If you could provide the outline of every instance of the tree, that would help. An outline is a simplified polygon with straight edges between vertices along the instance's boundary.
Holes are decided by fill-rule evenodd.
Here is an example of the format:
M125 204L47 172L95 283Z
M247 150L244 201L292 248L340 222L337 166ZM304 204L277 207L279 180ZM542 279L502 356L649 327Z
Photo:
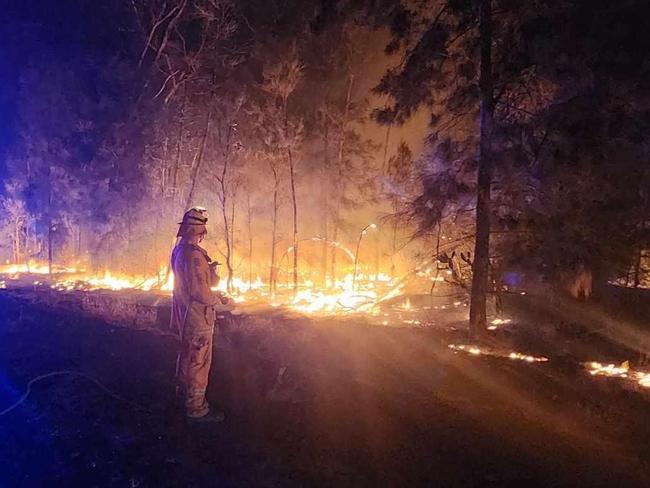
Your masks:
M12 263L21 263L28 257L27 254L28 237L27 230L31 223L32 218L19 194L20 193L19 186L14 182L9 182L6 188L7 195L0 200L0 207L3 213L3 221L7 223L7 228L2 235L10 235L10 244L12 252Z
M493 31L492 26L492 0L482 0L478 3L437 2L433 18L422 6L412 11L400 5L396 9L393 26L394 39L388 47L389 52L401 48L401 42L406 41L404 61L398 68L390 69L378 87L378 91L393 96L394 105L376 114L380 121L399 123L409 117L422 104L443 106L456 120L451 127L480 107L480 120L478 134L474 141L460 141L461 145L469 146L465 151L472 151L471 146L477 145L476 160L477 175L476 186L476 226L472 289L470 307L470 334L476 336L486 331L486 303L489 257L491 167L494 102L492 62ZM432 126L436 138L450 139L449 128L443 126L450 121L437 119L433 115ZM439 212L427 221L438 222L443 214ZM450 77L457 77L460 73L460 82L450 84ZM480 64L480 71L476 73L475 64Z
M480 53L479 98L480 102L480 135L477 177L476 232L474 258L472 265L472 286L470 306L470 335L476 336L484 333L487 327L486 299L488 290L490 246L490 199L492 180L492 149L494 102L492 64L492 45L493 41L492 24L492 0L481 0L479 25Z
M534 196L536 175L534 170L547 143L548 128L542 123L548 110L576 91L558 73L570 73L582 81L586 75L566 61L574 55L549 32L556 32L559 39L566 18L579 19L580 7L552 0L541 2L543 9L531 4L492 0L478 0L465 2L442 1L433 5L416 2L408 7L398 1L394 6L391 25L393 37L387 51L402 54L402 63L387 72L377 90L392 97L392 103L376 114L380 121L400 123L424 105L431 113L431 133L428 139L430 149L423 168L423 192L414 202L412 213L419 220L420 232L427 232L437 225L444 214L475 212L470 319L470 333L475 336L484 334L486 322L485 306L489 278L491 229L501 231L500 227L514 221Z
M233 276L233 235L234 206L229 210L233 151L237 145L233 137L238 112L241 107L242 86L235 81L237 68L248 54L234 40L238 32L237 11L231 2L207 0L192 2L181 0L171 2L153 0L132 5L143 35L144 45L139 60L139 67L149 67L150 76L159 87L152 96L177 112L165 129L163 135L165 141L174 141L175 151L169 151L159 164L171 170L167 183L171 197L171 211L180 213L193 205L210 199L208 180L216 183L216 194L223 227L228 288L231 288ZM205 160L215 163L205 168Z
M408 206L415 196L415 192L419 190L419 185L416 184L416 180L419 176L414 163L412 151L403 140L399 145L396 154L389 158L385 165L386 171L387 183L385 192L391 202L393 214L392 219L391 275L390 277L395 278L395 268L394 259L397 252L397 232L402 213L408 211Z
M350 230L355 239L359 229L350 223L349 211L360 207L377 196L378 187L376 183L380 171L376 164L376 155L378 148L363 132L368 120L369 105L366 97L358 95L359 89L358 76L364 74L361 69L368 53L362 33L352 27L350 18L337 21L313 35L309 48L309 58L315 58L315 70L307 73L304 90L305 97L314 93L322 94L320 100L315 106L315 113L307 127L308 136L315 147L315 156L320 163L314 169L327 186L320 184L320 232L323 242L321 252L321 278L324 285L327 278L327 255L328 243L337 241ZM337 246L331 246L329 275L332 285L336 281L338 250Z
M281 200L282 163L284 155L279 148L277 126L273 124L278 122L277 111L268 106L268 100L262 99L252 106L249 112L251 126L258 142L255 148L255 159L268 165L272 175L271 186L272 197L271 216L271 233L270 252L269 279L268 283L270 293L275 294L278 275L276 250L278 239L278 218Z
M304 68L299 60L295 46L294 45L285 58L280 59L277 63L266 67L263 74L264 78L262 88L272 99L271 103L267 106L267 110L276 112L272 118L280 131L277 138L280 150L284 152L289 170L289 176L293 214L292 216L293 228L293 291L297 293L298 281L298 207L296 195L296 188L294 160L295 154L302 140L303 123L300 117L290 117L289 106L289 99L295 91L303 76ZM277 173L274 169L274 179Z
M78 223L83 219L89 195L85 186L79 175L79 167L91 159L95 146L94 137L101 128L93 128L88 119L97 107L90 98L83 96L83 82L70 72L61 72L53 63L45 63L40 67L30 66L21 77L21 92L24 96L19 100L20 120L18 127L21 144L12 151L8 165L9 171L14 179L21 182L20 189L25 208L34 218L37 233L42 236L46 244L48 266L51 273L56 255L55 247L62 245L68 237L65 223Z
M621 277L638 262L639 250L648 247L646 198L648 149L643 142L643 133L649 127L647 93L639 89L638 80L648 75L648 67L642 60L649 45L647 41L640 42L627 34L642 27L638 9L632 5L611 6L605 2L547 2L544 9L527 13L512 31L521 42L510 42L509 46L521 46L510 55L516 59L527 58L529 67L518 76L519 84L497 102L497 113L508 122L500 126L501 142L509 148L507 166L511 175L501 172L495 182L497 224L512 235L503 244L509 246L512 261L533 263L536 269L552 282L584 265L592 269L598 281L603 282ZM584 29L585 24L591 26L588 34ZM515 178L525 184L512 184Z
M233 261L236 195L240 181L239 170L236 166L237 160L237 152L241 149L242 144L237 133L238 127L238 121L244 102L244 97L240 96L233 100L223 96L219 101L220 113L215 134L216 138L215 142L218 151L214 160L221 163L220 169L216 164L212 171L217 183L217 196L221 212L224 232L223 232L226 250L224 254L228 273L227 282L227 289L232 292L232 281L234 276Z

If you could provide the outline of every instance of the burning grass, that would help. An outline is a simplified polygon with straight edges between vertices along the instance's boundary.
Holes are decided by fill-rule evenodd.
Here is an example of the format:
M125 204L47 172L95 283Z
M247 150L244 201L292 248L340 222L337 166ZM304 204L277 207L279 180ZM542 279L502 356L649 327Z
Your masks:
M496 318L491 321L489 327L488 325L488 330L497 330L508 324L512 323L512 320L508 318Z
M316 287L313 282L305 281L295 293L289 284L278 284L275 292L271 293L268 289L268 285L259 277L250 282L234 276L229 292L225 278L213 290L229 294L238 303L265 303L274 307L281 307L308 315L329 315L358 314L379 315L377 304L395 297L402 293L403 285L383 274L372 276L348 274L342 279L330 284L328 288L324 289ZM155 276L133 276L108 272L97 274L86 273L83 269L70 267L56 267L49 277L49 266L31 262L23 265L8 265L0 266L0 275L9 280L24 280L43 275L43 277L31 280L30 284L38 286L48 286L52 289L63 292L69 291L128 290L156 291L169 294L173 289L173 274L163 265Z
M534 356L514 351L504 351L498 350L484 346L465 344L451 344L448 346L452 351L466 353L475 356L487 356L511 359L530 363L549 362L548 358L541 356Z
M650 373L637 370L630 367L629 361L625 361L618 365L612 363L608 364L601 364L603 363L593 361L584 364L585 369L593 376L598 376L612 378L616 378L633 383L645 388L650 388Z
M34 261L29 261L28 263L20 264L10 264L0 265L0 275L6 275L15 279L24 274L30 274L47 275L51 272L47 264L38 263ZM75 273L84 271L73 267L65 267L56 265L52 267L52 274L69 273Z

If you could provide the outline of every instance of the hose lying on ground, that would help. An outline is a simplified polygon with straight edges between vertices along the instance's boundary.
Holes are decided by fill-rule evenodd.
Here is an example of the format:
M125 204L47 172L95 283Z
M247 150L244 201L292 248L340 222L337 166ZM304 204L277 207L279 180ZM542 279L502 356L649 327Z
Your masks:
M54 371L35 377L28 382L25 392L15 403L0 411L0 417L5 415L12 411L22 404L29 396L32 389L32 385L47 378L59 376L69 376L80 377L92 382L107 394L113 398L130 405L136 409L146 411L144 408L130 401L125 399L111 390L95 378L83 372L68 370L63 370L59 371Z

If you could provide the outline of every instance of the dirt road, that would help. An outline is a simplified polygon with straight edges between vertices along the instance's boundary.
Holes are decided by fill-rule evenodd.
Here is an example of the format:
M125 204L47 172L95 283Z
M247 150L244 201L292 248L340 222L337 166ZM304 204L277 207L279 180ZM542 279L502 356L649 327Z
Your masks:
M446 346L449 339L434 331L376 328L321 321L309 326L319 339L298 350L289 348L284 362L265 360L264 348L283 347L281 336L253 342L226 335L219 339L209 397L227 412L224 424L201 429L186 427L170 403L176 343L173 338L142 331L129 330L0 296L0 410L17 399L31 378L52 371L66 370L87 372L120 397L116 398L85 378L61 375L35 384L31 395L21 406L0 418L0 486L431 486L650 486L648 435L650 429L643 420L648 404L644 396L605 382L598 382L561 362L533 364L452 354Z

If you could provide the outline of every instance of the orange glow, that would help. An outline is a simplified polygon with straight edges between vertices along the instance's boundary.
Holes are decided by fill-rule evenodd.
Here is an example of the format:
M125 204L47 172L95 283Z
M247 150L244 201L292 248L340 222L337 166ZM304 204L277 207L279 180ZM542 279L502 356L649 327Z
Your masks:
M593 376L602 376L622 379L633 382L644 388L650 387L650 373L641 371L635 370L630 367L629 361L626 361L618 365L612 363L608 364L604 364L597 362L589 362L584 365L588 372Z
M27 264L10 264L0 265L0 274L5 275L16 276L16 277L22 274L49 274L49 268L47 264L39 263L30 260ZM62 267L57 265L53 267L52 273L75 273L79 271L77 268L71 267Z
M471 355L480 356L480 355L504 358L508 358L512 360L517 360L530 363L541 362L549 362L548 358L542 356L538 357L518 352L505 352L479 346L462 344L458 345L454 344L450 344L448 347L454 351L467 353Z
M333 283L326 289L317 288L312 281L306 281L300 285L299 289L295 294L289 285L278 284L278 290L272 295L267 292L268 286L259 276L251 283L236 276L232 279L230 296L238 303L265 303L275 307L282 307L298 312L310 315L332 315L356 313L378 315L377 305L380 301L390 299L402 293L404 287L387 275L380 273L376 275L357 274L357 285L353 288L353 275L349 274ZM46 282L40 280L32 281L33 285L47 285L58 291L68 291L79 290L83 291L106 290L122 291L127 290L157 291L170 294L173 290L174 275L162 264L155 276L141 276L116 273L107 270L97 274L86 273L83 269L75 267L56 267L56 276ZM36 262L28 265L7 265L0 267L0 274L15 279L33 274L48 274L48 266ZM227 281L223 276L218 286L212 289L227 294ZM412 310L408 298L404 304L404 311Z

